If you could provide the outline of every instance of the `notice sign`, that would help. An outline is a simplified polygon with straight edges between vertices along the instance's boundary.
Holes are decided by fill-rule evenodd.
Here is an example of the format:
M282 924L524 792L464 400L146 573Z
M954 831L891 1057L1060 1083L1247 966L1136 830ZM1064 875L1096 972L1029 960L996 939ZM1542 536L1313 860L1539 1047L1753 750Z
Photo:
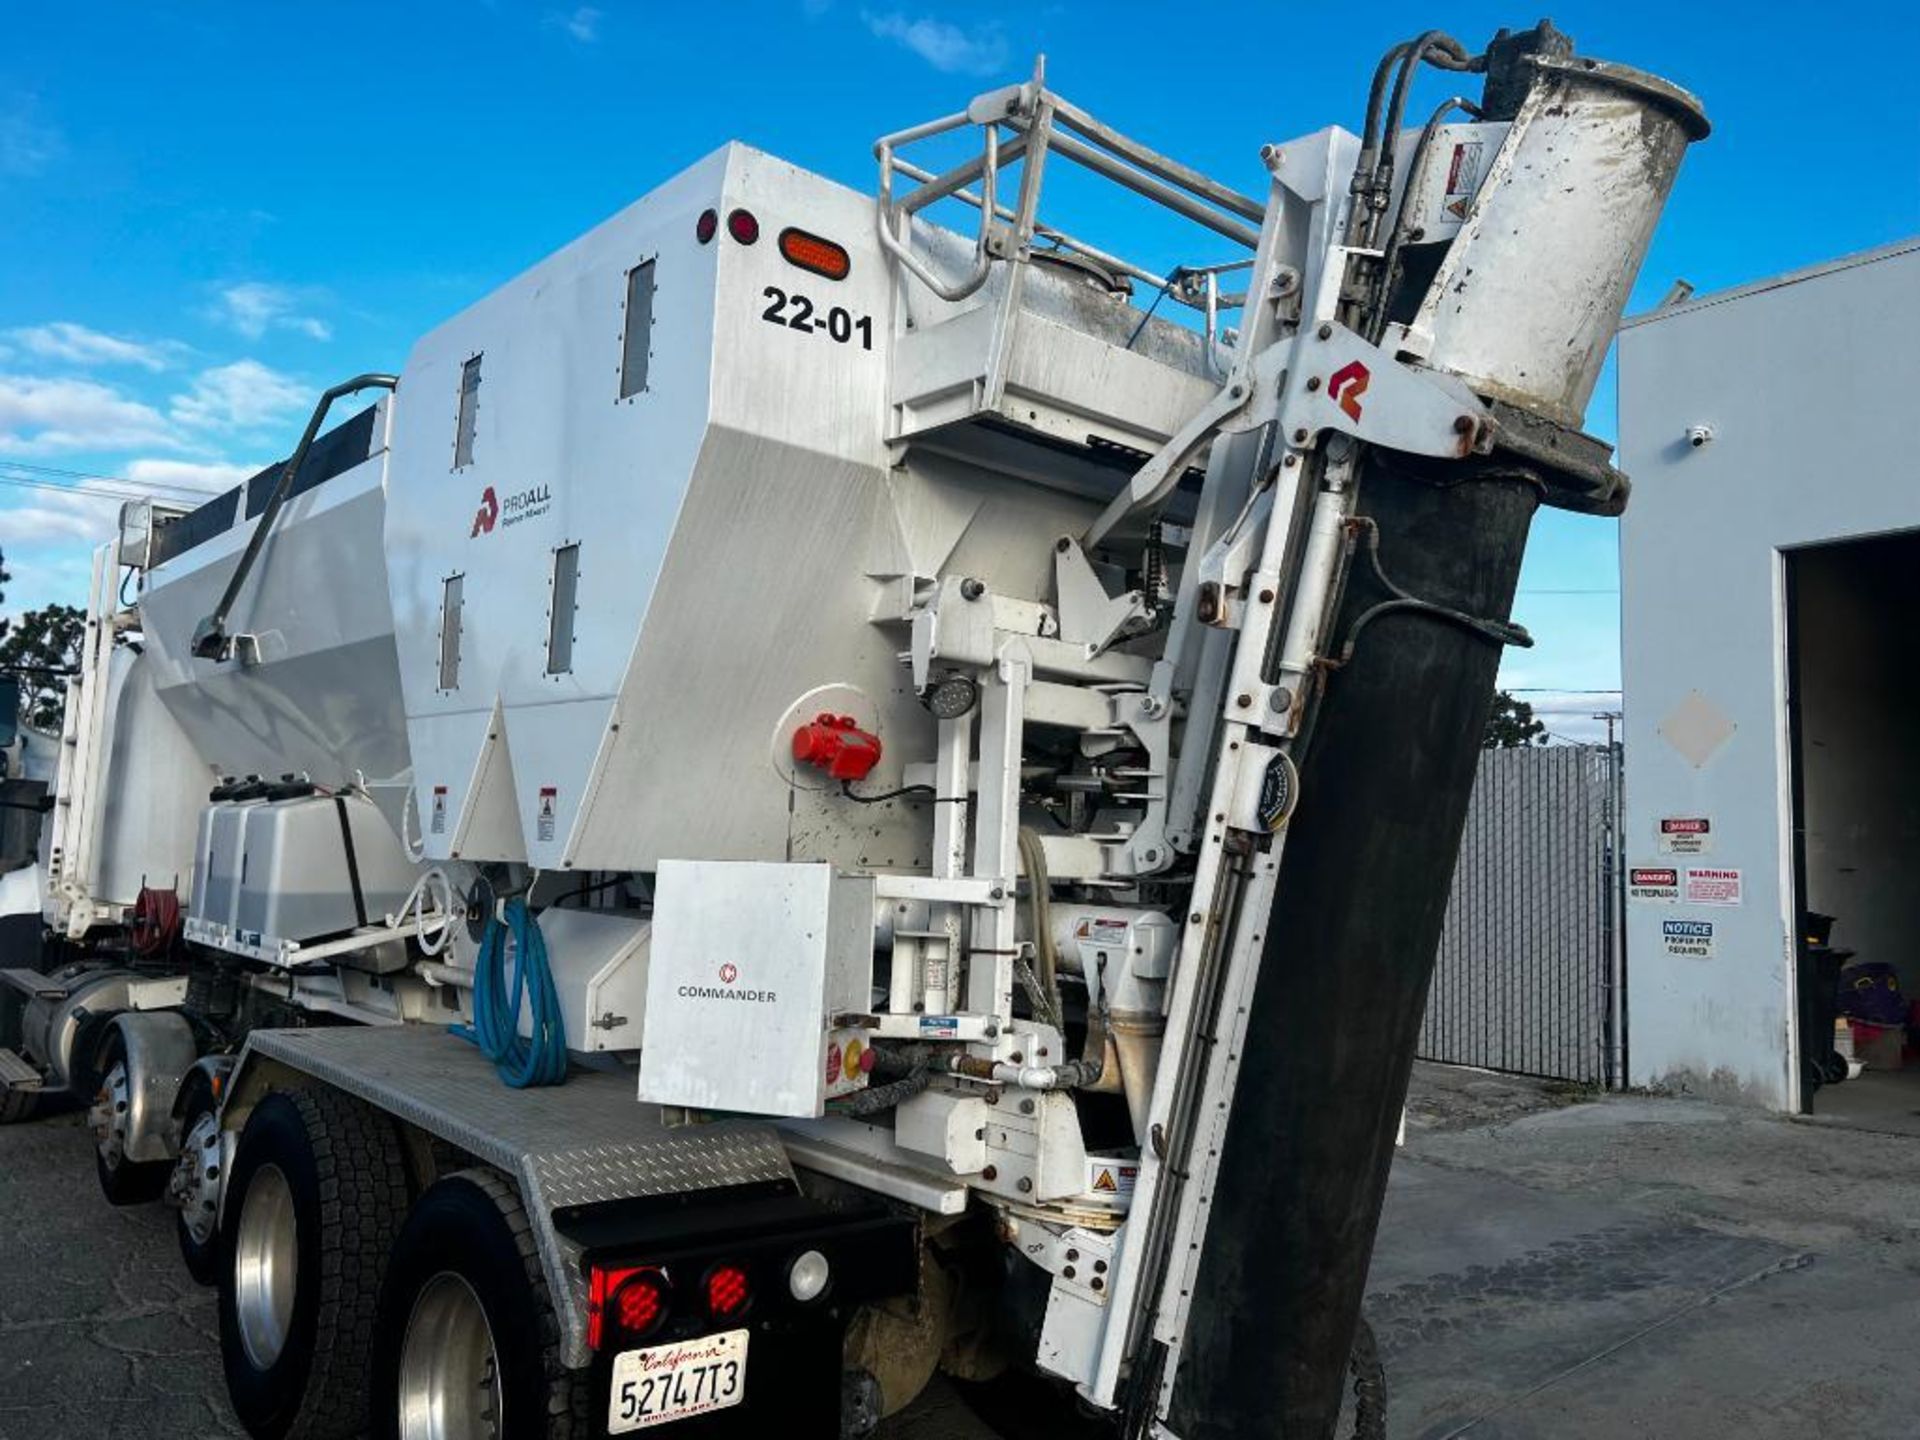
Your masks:
M1679 899L1680 879L1678 870L1670 867L1631 867L1629 871L1628 899L1648 902L1673 903Z
M1686 903L1697 905L1736 906L1742 903L1742 871L1734 869L1699 868L1686 869L1683 898Z
M1659 842L1662 853L1696 855L1709 853L1711 849L1711 821L1704 817L1666 817L1659 820Z
M1661 926L1663 947L1669 954L1683 958L1706 959L1713 958L1714 922L1699 920L1665 920Z

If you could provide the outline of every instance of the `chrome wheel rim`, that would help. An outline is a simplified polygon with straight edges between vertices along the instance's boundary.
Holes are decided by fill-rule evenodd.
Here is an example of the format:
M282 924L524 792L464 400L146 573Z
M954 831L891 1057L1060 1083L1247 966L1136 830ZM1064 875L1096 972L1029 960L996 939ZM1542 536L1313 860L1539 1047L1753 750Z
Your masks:
M400 1440L481 1440L498 1435L501 1410L500 1365L490 1325L480 1300L466 1280L454 1272L440 1272L420 1291L408 1320L400 1354L398 1407Z
M101 1156L109 1170L116 1169L125 1157L130 1091L125 1061L116 1061L103 1080L89 1113L89 1122Z
M201 1114L182 1141L181 1151L169 1181L168 1201L179 1208L183 1225L194 1242L203 1246L211 1242L217 1226L220 1177L223 1169L222 1134L217 1115L206 1112Z
M242 1205L234 1250L233 1273L236 1317L244 1349L255 1367L265 1371L275 1363L285 1346L292 1323L298 1260L296 1222L290 1184L277 1164L265 1164L251 1177Z

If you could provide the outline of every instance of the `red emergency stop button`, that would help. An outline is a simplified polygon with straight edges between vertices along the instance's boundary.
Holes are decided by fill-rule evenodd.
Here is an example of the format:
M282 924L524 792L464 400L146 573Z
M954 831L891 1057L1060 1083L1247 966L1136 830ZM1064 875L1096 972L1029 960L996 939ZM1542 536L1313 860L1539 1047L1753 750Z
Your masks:
M795 761L826 771L834 779L847 782L865 779L880 761L882 750L880 738L859 728L852 717L821 713L814 721L799 727L793 736L792 751Z

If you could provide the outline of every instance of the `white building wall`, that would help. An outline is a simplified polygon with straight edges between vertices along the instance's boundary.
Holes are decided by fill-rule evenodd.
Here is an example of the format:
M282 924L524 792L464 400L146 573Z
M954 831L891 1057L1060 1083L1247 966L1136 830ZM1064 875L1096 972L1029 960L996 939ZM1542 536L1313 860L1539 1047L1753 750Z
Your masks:
M1785 632L1782 549L1920 527L1920 489L1914 437L1920 392L1914 337L1920 330L1920 242L1911 242L1630 320L1620 337L1621 463L1636 487L1622 524L1623 668L1626 720L1628 864L1733 868L1741 873L1742 903L1723 907L1635 899L1628 904L1630 1080L1635 1084L1677 1084L1780 1109L1795 1108L1790 781L1784 700ZM1658 826L1662 817L1705 817L1712 823L1712 852L1699 858L1662 854ZM1665 920L1704 920L1715 927L1710 957L1671 954L1662 937ZM1712 441L1695 449L1688 429L1711 425ZM1690 757L1675 740L1702 742ZM1717 747L1703 743L1730 725Z

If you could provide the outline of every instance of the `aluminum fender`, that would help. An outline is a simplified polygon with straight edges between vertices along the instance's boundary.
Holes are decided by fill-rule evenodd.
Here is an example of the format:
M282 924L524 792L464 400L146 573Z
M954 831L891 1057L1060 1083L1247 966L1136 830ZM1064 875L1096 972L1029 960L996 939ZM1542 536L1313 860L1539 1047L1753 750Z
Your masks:
M223 1100L237 1063L237 1057L232 1055L204 1055L195 1060L182 1075L169 1104L169 1134L176 1133L184 1118L184 1108L194 1088L192 1082L197 1074L203 1077L216 1101Z
M127 1158L136 1162L173 1160L178 1148L173 1125L173 1103L185 1076L199 1056L190 1025L175 1011L128 1012L116 1016L111 1027L123 1038L128 1074Z

